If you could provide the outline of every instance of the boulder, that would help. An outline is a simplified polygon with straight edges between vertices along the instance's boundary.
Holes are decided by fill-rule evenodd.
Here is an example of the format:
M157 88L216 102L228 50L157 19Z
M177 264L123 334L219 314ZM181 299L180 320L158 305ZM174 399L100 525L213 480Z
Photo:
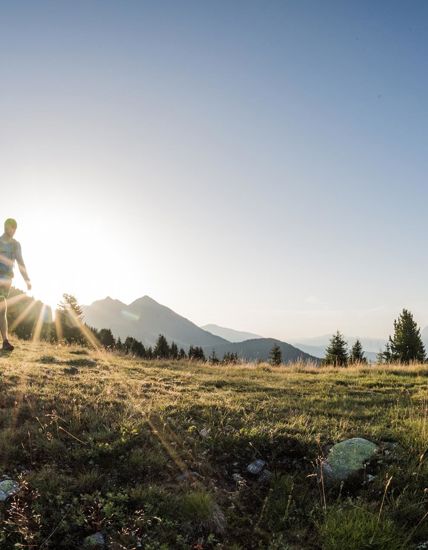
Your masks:
M352 438L335 444L330 450L326 460L324 460L321 467L324 478L328 481L345 481L357 473L364 468L365 464L369 462L374 456L378 450L378 446L370 441L363 438Z
M20 487L19 483L10 479L5 479L0 482L0 502L2 502L6 501L9 497L14 495L15 494L19 491Z
M85 538L83 542L84 548L100 548L105 546L105 542L104 535L100 532L98 532L93 534L86 537Z

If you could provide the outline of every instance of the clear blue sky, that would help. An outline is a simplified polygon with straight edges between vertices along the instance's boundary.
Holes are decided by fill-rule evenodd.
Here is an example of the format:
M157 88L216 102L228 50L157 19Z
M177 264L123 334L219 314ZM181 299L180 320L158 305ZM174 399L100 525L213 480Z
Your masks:
M19 235L35 283L34 294L52 301L63 291L74 292L83 303L110 295L128 302L146 293L200 324L211 322L285 339L329 333L338 328L349 334L383 336L391 331L392 321L402 307L409 307L422 325L428 324L427 254L428 82L428 3L423 1L170 1L26 1L0 2L0 148L1 216L15 215L20 223Z

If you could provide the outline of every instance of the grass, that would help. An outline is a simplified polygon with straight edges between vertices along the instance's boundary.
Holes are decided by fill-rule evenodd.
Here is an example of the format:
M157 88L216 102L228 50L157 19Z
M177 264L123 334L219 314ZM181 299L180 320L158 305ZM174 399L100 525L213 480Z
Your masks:
M69 347L19 342L14 354L0 357L0 474L21 482L21 491L0 506L0 549L32 548L43 549L80 548L86 536L101 530L109 549L299 549L380 548L408 549L428 540L428 469L427 462L428 440L428 369L427 365L339 368L296 365L279 367L252 364L224 366L168 361L145 361ZM316 476L316 464L333 443L354 436L365 437L381 445L381 457L364 472L366 481L324 488ZM271 477L262 483L245 471L248 464L258 457L266 461Z

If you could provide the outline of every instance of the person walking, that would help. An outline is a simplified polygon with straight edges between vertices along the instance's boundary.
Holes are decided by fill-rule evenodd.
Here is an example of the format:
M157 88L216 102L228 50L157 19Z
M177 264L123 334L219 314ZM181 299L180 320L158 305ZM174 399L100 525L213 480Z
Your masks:
M21 245L14 237L17 227L17 223L14 219L10 218L4 222L4 232L0 239L0 331L3 341L3 345L2 349L5 351L13 351L14 347L9 341L7 314L7 300L11 287L14 274L13 270L15 261L16 261L21 274L26 283L28 290L31 290L31 283L22 255Z

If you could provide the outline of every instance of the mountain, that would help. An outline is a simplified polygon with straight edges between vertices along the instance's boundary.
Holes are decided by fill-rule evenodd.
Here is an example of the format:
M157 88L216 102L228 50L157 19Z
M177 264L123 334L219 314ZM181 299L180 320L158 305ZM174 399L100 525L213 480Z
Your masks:
M145 346L153 346L160 333L164 335L169 343L174 342L187 351L190 345L202 347L207 357L214 349L220 360L226 352L237 353L240 358L251 360L267 360L271 349L276 342L281 347L283 362L294 361L300 359L306 361L318 360L316 358L303 352L290 344L270 338L253 338L240 342L232 342L199 327L194 323L165 306L160 304L147 295L127 305L120 301L109 297L95 302L91 305L82 307L86 323L98 329L105 328L110 328L115 336L123 339L130 336L142 341Z
M221 337L231 342L240 342L251 339L256 339L263 338L259 335L247 332L238 331L233 329L219 326L215 324L208 324L201 327L202 329L207 331L213 334Z
M169 308L160 304L148 296L144 296L127 305L118 300L114 300L110 297L95 302L91 305L82 307L87 324L96 328L110 328L115 336L123 339L130 336L142 341L145 346L154 346L159 334L163 334L169 342L173 341L180 347L187 348L191 345L200 346L216 346L230 343L222 338L202 329L184 317L179 315Z

